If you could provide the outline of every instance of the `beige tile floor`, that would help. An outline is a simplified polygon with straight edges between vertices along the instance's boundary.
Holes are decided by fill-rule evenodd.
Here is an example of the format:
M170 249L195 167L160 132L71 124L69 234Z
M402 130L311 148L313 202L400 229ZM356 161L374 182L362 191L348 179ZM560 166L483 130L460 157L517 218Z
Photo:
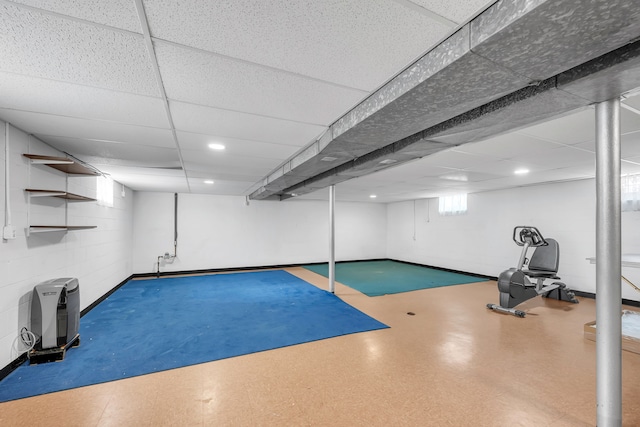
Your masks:
M523 319L491 312L485 308L486 302L498 302L496 282L485 282L369 298L341 284L336 284L336 294L358 309L389 325L388 329L343 336L139 377L0 404L0 426L410 426L594 426L596 417L595 344L583 337L583 324L595 319L595 301L581 298L578 305L537 298L520 306L529 314ZM623 425L640 426L640 355L623 351ZM301 268L290 268L293 274L326 289L327 279Z

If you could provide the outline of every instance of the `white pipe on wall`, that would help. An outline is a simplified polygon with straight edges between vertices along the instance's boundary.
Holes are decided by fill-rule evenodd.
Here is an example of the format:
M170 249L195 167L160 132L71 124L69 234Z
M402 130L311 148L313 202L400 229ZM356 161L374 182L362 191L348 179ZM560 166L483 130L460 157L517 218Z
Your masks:
M12 225L10 197L10 151L9 134L10 124L6 122L5 127L5 221L2 236L4 240L16 239L15 230Z

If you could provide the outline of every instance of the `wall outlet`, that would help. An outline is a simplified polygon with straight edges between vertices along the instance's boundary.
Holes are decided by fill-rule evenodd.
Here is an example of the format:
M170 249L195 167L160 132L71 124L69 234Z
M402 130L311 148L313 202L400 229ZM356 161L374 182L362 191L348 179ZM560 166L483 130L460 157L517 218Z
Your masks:
M3 227L3 239L7 240L16 239L16 231L14 227L10 225L8 225Z

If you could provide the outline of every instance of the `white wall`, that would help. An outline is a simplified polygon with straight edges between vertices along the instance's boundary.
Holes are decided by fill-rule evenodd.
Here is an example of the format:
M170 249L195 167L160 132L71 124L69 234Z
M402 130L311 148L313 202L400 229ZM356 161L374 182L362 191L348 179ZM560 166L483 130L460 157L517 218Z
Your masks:
M125 199L121 195L121 185L116 185L115 204L112 208L101 206L94 202L68 202L68 223L75 225L98 225L96 229L65 232L41 233L26 235L28 215L32 223L65 224L65 201L57 198L29 198L24 188L65 190L67 183L69 192L92 197L96 196L95 177L68 177L63 173L42 165L33 165L21 154L28 153L59 156L63 155L35 138L15 128L10 126L9 142L10 150L10 198L12 222L18 232L15 240L0 240L0 369L20 355L13 347L21 327L29 325L31 293L35 285L49 279L63 277L75 277L79 279L82 310L132 274L132 258L131 241L133 214L132 191L127 189ZM0 121L1 178L0 191L3 206L2 225L5 219L5 123Z
M472 194L468 195L468 211L466 215L452 216L439 216L438 211L438 198L388 204L387 254L389 258L487 275L496 276L505 269L516 266L521 250L512 240L513 227L520 225L535 225L544 236L555 238L560 244L560 263L559 274L567 285L573 289L595 293L595 265L591 265L585 258L595 256L595 184L594 179L570 182L549 184ZM622 217L622 253L640 253L640 212L623 212ZM640 285L640 269L625 268L622 273L635 283ZM640 294L628 285L622 284L623 298L640 300ZM415 208L415 240L414 235L414 204Z
M270 201L252 201L246 207L244 197L179 194L178 209L178 258L171 264L161 264L160 271L179 271L319 262L327 262L329 249L328 218L328 202L306 200ZM156 270L157 257L167 252L173 253L174 217L174 195L170 193L134 192L134 273L150 273ZM370 203L337 203L335 215L336 225L336 260L374 259L386 257L386 205Z

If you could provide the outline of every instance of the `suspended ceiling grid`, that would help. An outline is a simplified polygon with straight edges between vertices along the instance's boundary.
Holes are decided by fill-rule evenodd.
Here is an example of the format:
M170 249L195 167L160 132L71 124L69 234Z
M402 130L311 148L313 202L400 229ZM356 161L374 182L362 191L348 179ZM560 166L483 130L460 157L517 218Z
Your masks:
M327 132L330 127L401 72L495 2L493 1L388 0L376 2L353 0L330 2L286 1L260 2L239 1L225 2L116 0L107 2L89 1L0 0L0 118L113 176L117 180L136 190L241 195L249 195L262 185L264 179ZM372 190L381 190L377 201L393 201L457 190L475 191L523 184L514 178L510 166L518 164L533 144L543 160L544 148L588 152L589 146L574 145L543 132L520 130L516 134L517 151L507 135L463 146L401 166L339 184L338 199L364 200ZM550 166L539 159L524 182L593 175L588 165L554 164L555 174L542 174ZM623 155L633 156L624 147L637 143L631 129L623 141ZM225 152L213 152L206 147L211 141L226 144ZM315 191L303 197L324 197L323 191ZM203 184L204 179L215 179L215 185ZM637 124L629 117L630 129ZM632 156L625 165L634 165ZM567 154L567 162L577 157Z

